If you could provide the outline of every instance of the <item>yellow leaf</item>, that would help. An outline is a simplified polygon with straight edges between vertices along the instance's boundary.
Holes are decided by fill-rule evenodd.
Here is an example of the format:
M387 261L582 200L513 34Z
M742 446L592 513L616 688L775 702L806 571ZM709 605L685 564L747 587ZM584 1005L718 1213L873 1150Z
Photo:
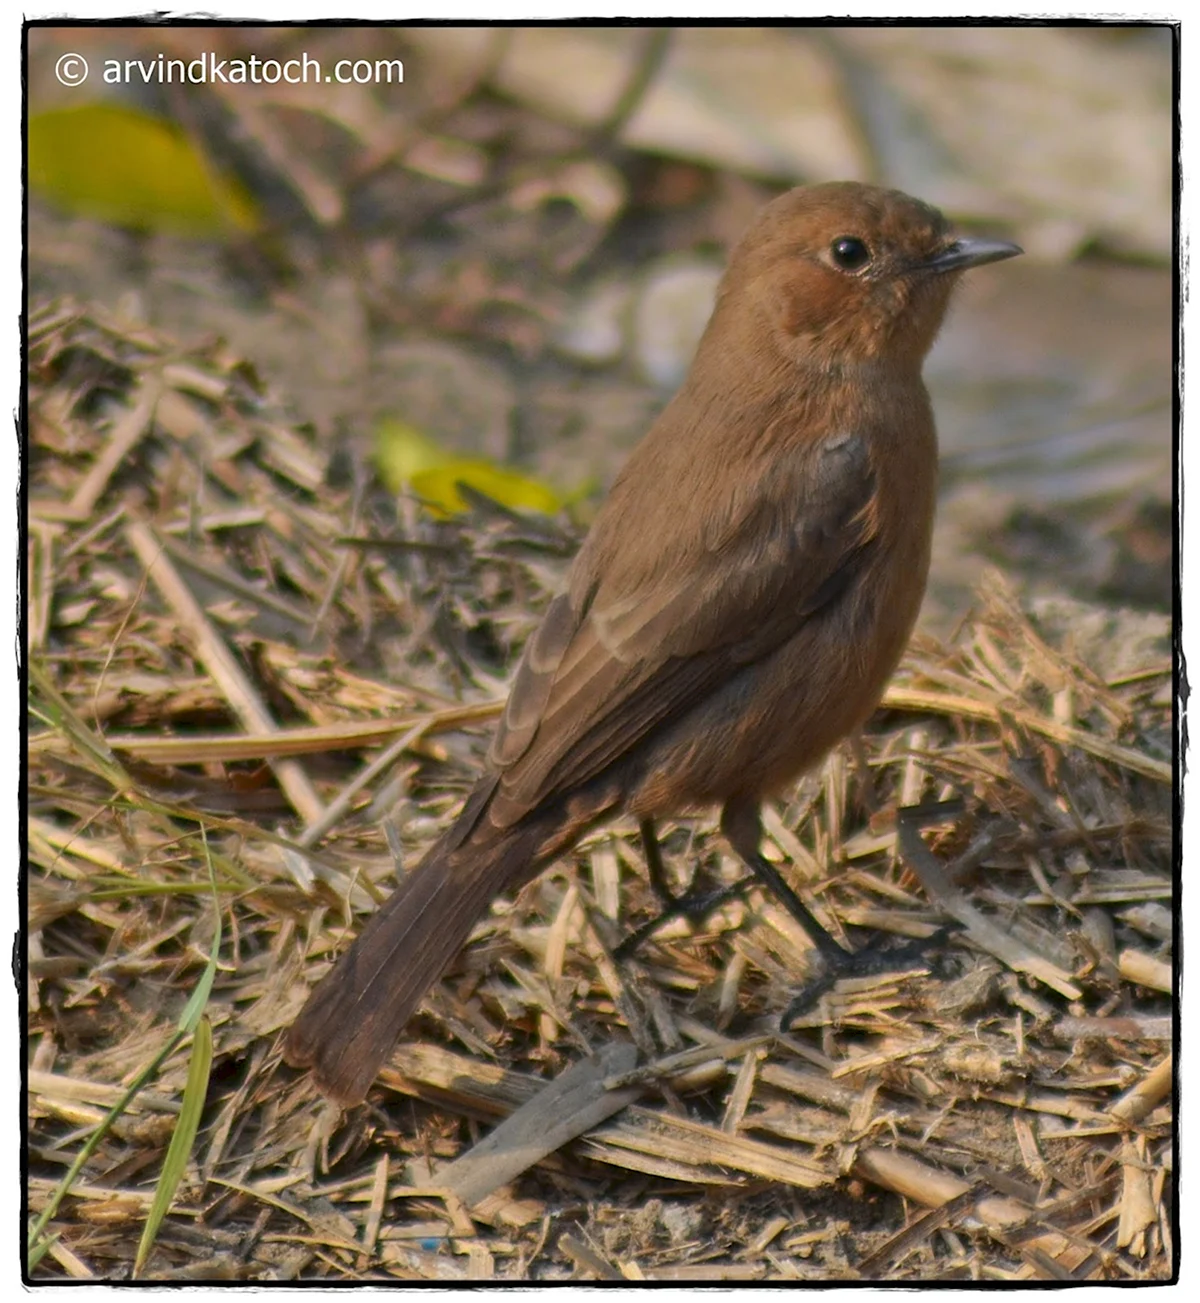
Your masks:
M458 489L463 484L510 509L552 515L559 511L563 505L562 497L544 483L515 471L480 460L454 459L413 475L410 482L413 490L435 514L450 515L465 512L470 506Z
M384 417L377 425L375 439L375 461L381 480L390 492L398 493L410 486L413 476L444 464L452 458L429 437L414 427L396 417Z
M252 197L233 179L220 174L176 125L119 104L100 103L53 110L32 116L27 135L30 189L71 214L93 217L125 227L202 237L255 229L259 219Z
M480 459L465 458L449 453L423 432L396 417L386 417L379 422L376 431L375 458L380 477L389 491L397 493L410 488L436 516L444 517L465 512L470 508L458 487L461 483L512 510L529 511L550 515L557 513L565 503L562 496L545 483L514 470Z

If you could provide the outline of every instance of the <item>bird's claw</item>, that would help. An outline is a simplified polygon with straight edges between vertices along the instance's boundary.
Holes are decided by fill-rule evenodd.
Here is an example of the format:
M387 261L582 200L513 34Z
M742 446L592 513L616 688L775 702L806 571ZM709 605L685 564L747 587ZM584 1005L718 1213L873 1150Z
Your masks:
M930 952L942 946L953 933L961 930L961 924L951 923L939 928L927 937L914 939L901 945L886 949L871 945L855 952L838 949L822 949L822 971L807 982L790 1001L781 1018L780 1031L786 1032L794 1020L810 1010L822 996L842 979L871 977L889 973L903 973L924 967Z
M701 893L688 892L678 897L668 897L664 899L662 912L637 928L621 941L613 952L614 957L620 959L628 956L634 951L667 921L677 917L684 917L694 925L701 923L712 911L731 900L742 896L746 888L754 883L753 875L748 875L738 881Z

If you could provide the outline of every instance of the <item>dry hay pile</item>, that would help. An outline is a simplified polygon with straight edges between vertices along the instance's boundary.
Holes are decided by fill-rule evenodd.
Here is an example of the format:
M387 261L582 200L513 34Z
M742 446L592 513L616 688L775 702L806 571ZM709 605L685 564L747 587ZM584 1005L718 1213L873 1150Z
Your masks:
M1124 647L1119 620L1102 670L1040 633L998 577L950 647L917 642L864 740L869 768L840 753L766 817L768 850L831 926L919 937L952 918L961 928L925 971L843 984L783 1035L777 1022L809 964L806 939L779 904L755 888L698 923L669 921L619 963L612 947L655 913L634 828L601 830L518 896L498 903L424 1007L366 1105L343 1116L278 1061L281 1031L365 914L451 817L477 770L506 669L561 577L573 538L483 504L467 522L429 522L414 505L386 501L262 396L251 367L216 346L184 353L135 325L58 303L30 319L28 902L28 1189L35 1279L129 1277L164 1168L182 1174L167 1213L143 1245L140 1275L158 1279L1163 1280L1173 1269L1171 660L1163 643ZM740 873L707 818L667 831L670 871L728 882ZM946 801L919 820L895 810Z

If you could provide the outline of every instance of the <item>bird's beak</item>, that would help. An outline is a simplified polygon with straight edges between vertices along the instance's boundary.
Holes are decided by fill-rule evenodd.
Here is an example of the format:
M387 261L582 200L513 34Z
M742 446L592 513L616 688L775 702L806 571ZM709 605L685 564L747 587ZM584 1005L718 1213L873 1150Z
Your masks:
M1010 258L1025 252L1019 245L1006 241L973 237L961 237L921 265L922 270L938 273L962 270Z

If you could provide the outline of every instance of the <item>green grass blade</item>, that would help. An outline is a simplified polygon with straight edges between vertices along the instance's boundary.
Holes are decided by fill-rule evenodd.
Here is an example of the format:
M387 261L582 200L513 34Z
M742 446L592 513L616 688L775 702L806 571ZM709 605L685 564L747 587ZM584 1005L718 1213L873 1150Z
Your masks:
M205 1098L213 1054L211 1024L202 1016L215 979L222 937L220 902L204 824L200 826L205 848L216 920L210 957L198 984L180 1016L178 1028L146 1068L141 1071L88 1139L42 1211L30 1227L27 1243L27 1271L40 1261L52 1240L42 1234L84 1166L141 1089L152 1079L190 1031L195 1036L182 1105L138 1250L136 1271L145 1260L180 1180L196 1133Z
M200 1017L196 1027L181 1110L175 1126L138 1247L133 1273L135 1277L140 1274L186 1170L204 1107L213 1055L212 1029L208 1018Z

